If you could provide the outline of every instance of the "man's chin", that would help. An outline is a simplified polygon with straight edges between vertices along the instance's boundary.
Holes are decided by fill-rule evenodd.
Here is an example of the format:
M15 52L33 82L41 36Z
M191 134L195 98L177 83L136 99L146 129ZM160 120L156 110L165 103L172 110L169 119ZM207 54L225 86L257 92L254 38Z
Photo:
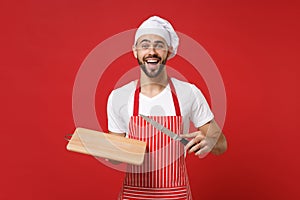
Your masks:
M150 67L150 69L145 65L141 65L141 67L144 73L150 78L156 78L161 72L164 67L164 65L159 65L157 69L151 69Z
M144 71L146 75L150 78L154 78L158 76L159 74L159 70L147 70L146 68L146 71Z
M150 78L155 78L160 74L156 72L152 72L145 74Z

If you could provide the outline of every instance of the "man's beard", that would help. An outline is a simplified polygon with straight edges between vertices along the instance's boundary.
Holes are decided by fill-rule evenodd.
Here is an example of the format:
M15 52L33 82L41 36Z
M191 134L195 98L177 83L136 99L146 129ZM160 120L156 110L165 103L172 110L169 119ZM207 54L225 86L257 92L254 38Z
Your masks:
M140 67L146 75L150 78L155 78L161 73L165 66L167 59L162 60L157 71L150 71L152 72L147 71L146 66L146 59L155 58L159 58L161 61L161 58L155 55L151 56L149 56L143 59L143 61L141 61L138 59L137 59L140 66Z

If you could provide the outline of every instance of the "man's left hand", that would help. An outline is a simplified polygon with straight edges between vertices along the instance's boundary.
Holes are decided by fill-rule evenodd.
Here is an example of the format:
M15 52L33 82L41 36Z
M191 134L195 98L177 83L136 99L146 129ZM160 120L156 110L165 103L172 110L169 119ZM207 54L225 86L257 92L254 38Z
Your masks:
M211 152L218 140L218 137L212 137L206 136L201 132L203 131L197 131L195 132L186 134L182 134L181 137L186 138L194 138L185 146L185 150L189 152L187 153L191 153L193 152L198 156L201 158L205 157L209 152Z

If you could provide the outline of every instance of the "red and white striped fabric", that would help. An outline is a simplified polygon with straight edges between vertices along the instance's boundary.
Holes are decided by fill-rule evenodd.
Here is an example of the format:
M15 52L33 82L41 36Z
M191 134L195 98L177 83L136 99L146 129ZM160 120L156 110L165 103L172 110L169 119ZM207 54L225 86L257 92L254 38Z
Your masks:
M138 187L126 186L125 184L123 194L123 200L130 200L134 199L145 200L159 199L178 200L184 200L188 199L186 194L187 188L183 186L182 187L166 188L148 188Z
M139 199L154 199L191 200L192 198L188 181L184 155L184 146L179 142L172 139L158 130L138 115L139 101L139 87L135 94L134 110L133 115L130 120L129 127L129 137L132 138L147 142L147 153L144 162L141 166L129 165L119 199L128 199L132 200ZM174 105L176 112L176 116L151 116L151 118L163 125L175 133L180 134L182 130L182 118L177 97L172 82L170 81Z

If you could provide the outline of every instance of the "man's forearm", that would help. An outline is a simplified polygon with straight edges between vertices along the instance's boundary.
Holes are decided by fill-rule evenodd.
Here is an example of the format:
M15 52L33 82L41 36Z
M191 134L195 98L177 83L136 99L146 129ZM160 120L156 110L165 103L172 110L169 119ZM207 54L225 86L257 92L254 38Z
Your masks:
M227 149L227 142L225 137L223 133L221 133L219 137L217 142L211 152L215 155L220 155L224 153Z

